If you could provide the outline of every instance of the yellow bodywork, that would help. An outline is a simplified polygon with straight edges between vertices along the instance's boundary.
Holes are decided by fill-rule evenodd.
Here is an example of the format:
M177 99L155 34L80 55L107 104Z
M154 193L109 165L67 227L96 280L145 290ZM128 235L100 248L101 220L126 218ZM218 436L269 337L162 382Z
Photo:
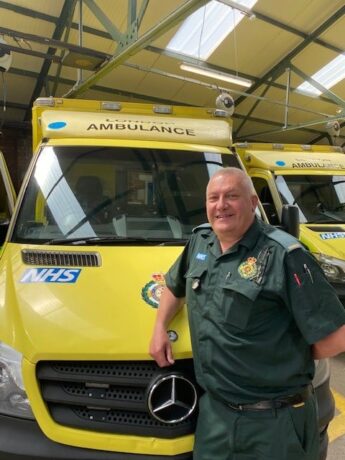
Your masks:
M235 146L236 151L240 156L247 171L251 177L259 177L265 179L271 187L272 196L277 206L278 213L281 213L282 203L273 176L282 175L320 175L343 176L345 172L345 156L340 147L316 145L278 144L270 144L250 143L248 144L239 144ZM336 258L345 260L345 238L332 237L332 234L345 232L345 224L334 222L335 223L310 224L300 223L300 239L312 253L329 255Z
M42 399L35 374L35 364L42 360L149 360L148 346L157 310L144 300L143 291L148 284L153 282L152 274L165 273L181 251L182 247L116 247L87 247L87 251L97 252L102 262L100 267L82 268L78 280L72 284L46 283L21 283L23 276L28 267L21 262L21 249L37 249L37 246L10 244L6 246L1 262L0 279L1 290L0 309L0 334L3 341L24 355L23 370L25 387L35 416L43 432L51 439L57 442L88 448L145 454L175 455L192 449L192 435L172 440L91 432L62 426L52 420ZM191 347L185 307L170 326L178 333L179 339L173 346L175 359L191 358ZM50 246L49 250L61 251L61 246ZM79 251L70 247L69 251Z
M62 426L53 420L43 400L36 373L36 364L40 361L131 361L149 360L148 348L157 309L150 302L150 286L165 273L183 249L182 243L173 246L155 245L103 245L95 246L33 245L5 242L0 262L0 337L2 341L23 355L23 371L24 385L35 417L42 431L53 441L78 447L145 455L163 455L172 456L192 451L193 445L193 434L171 439L97 432ZM230 154L231 134L231 120L216 117L207 109L173 107L171 114L154 114L154 105L121 103L121 111L104 110L101 101L82 101L46 98L36 102L33 111L33 145L35 154L43 145L52 151L50 158L54 159L54 146L78 146L150 148L200 152ZM26 265L23 261L23 250L37 250L97 253L101 264L95 267L82 267L75 283L41 282L25 282L28 270L45 267L45 265ZM173 346L175 360L191 358L191 345L185 306L170 325L179 337ZM35 206L35 222L45 225L47 221L45 201L42 194L37 194ZM82 171L85 175L97 172L103 177L106 190L114 196L114 178L109 175L109 180L103 165L96 165L101 171ZM26 176L18 202L22 200L27 184L35 166L33 161ZM157 290L165 288L158 282ZM67 127L63 133L58 129Z

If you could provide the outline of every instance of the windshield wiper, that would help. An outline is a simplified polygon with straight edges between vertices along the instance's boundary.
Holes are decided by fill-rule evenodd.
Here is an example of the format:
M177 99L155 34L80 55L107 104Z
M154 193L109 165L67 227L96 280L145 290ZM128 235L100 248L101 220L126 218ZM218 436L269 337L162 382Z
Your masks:
M133 245L137 244L154 245L180 245L186 243L186 239L179 239L177 240L173 239L169 240L161 238L132 237L128 237L113 235L114 236L100 237L95 236L91 237L65 238L53 239L45 242L44 245L110 245L114 244L115 245Z

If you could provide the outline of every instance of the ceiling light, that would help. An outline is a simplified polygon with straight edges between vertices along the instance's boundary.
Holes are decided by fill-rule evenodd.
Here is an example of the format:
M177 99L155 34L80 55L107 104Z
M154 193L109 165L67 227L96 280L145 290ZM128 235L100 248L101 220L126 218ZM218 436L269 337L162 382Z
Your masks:
M243 78L238 76L225 73L220 71L214 70L191 64L182 63L180 66L181 70L187 71L208 77L220 80L242 86L249 88L253 83L251 80Z

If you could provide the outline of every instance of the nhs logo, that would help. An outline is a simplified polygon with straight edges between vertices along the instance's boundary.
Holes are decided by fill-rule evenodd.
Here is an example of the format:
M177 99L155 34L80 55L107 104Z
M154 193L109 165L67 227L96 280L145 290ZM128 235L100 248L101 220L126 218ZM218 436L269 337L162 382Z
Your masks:
M82 269L51 268L32 268L26 270L20 280L21 283L75 283L77 280Z

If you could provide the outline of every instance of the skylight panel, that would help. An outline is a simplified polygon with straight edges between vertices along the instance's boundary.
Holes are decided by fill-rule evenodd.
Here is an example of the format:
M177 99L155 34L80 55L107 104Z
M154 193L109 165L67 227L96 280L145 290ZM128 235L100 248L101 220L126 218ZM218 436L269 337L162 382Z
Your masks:
M327 89L329 89L339 82L345 78L345 54L341 54L331 61L312 76L312 78L322 85ZM318 96L322 94L320 90L316 88L306 81L297 87L295 90L313 96Z
M232 31L244 17L243 13L224 4L214 0L200 8L185 20L175 35L169 43L167 47L168 50L180 53L194 57L198 59L206 60ZM258 0L237 0L236 3L247 8L252 8Z

